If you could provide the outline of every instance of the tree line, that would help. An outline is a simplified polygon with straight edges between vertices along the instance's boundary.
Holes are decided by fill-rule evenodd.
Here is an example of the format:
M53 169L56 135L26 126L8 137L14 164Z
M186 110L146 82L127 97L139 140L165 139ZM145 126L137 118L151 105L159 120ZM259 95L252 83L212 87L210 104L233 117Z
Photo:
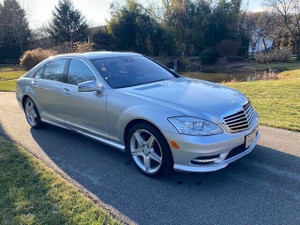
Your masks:
M127 51L132 51L154 56L200 56L209 63L215 61L219 56L234 57L243 57L247 56L249 45L253 50L261 38L264 42L268 37L273 40L272 48L288 47L294 49L300 60L300 2L296 0L266 0L267 11L256 13L244 11L242 6L243 0L166 0L152 1L146 5L148 1L136 0L126 0L125 3L115 2L111 6L111 17L104 29L97 29L89 28L85 18L79 10L75 9L71 0L60 0L57 6L53 9L52 18L48 25L38 32L30 30L25 10L21 8L18 0L4 0L3 4L0 4L0 58L19 58L25 50L42 45L50 48L61 43L80 42L93 42L97 49Z

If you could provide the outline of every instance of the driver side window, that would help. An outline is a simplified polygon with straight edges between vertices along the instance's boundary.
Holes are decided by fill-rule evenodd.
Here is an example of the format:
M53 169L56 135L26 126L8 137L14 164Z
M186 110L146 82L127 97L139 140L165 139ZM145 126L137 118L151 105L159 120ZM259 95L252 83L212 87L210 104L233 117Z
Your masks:
M68 71L68 74L67 83L78 86L78 84L82 82L96 80L96 78L92 71L91 70L83 61L76 59L71 59Z

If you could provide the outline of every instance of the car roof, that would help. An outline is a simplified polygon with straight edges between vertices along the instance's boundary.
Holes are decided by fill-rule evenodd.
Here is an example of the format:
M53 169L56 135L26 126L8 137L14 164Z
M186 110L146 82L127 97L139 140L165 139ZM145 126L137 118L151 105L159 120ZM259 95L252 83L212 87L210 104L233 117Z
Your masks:
M91 59L108 58L112 57L129 56L136 56L141 55L141 54L130 52L117 52L101 51L97 51L95 52L75 53L61 54L55 56L52 58L70 57L75 57Z

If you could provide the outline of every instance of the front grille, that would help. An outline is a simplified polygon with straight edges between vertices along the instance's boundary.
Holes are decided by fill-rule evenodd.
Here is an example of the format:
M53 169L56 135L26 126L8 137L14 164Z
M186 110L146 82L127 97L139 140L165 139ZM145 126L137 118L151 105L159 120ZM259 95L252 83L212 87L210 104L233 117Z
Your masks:
M234 114L224 117L223 120L225 121L227 128L228 126L229 131L233 133L238 132L245 130L249 128L253 118L254 111L251 103L249 102L243 106L243 110L240 111Z

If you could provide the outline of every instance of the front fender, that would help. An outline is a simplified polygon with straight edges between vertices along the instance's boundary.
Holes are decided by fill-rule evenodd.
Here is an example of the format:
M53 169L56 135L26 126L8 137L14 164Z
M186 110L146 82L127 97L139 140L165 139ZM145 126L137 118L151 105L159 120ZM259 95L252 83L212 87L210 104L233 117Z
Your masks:
M121 144L125 144L124 136L125 130L127 126L131 121L136 120L143 120L148 122L152 124L156 127L162 132L160 133L164 133L164 131L171 132L177 132L175 129L167 119L168 117L173 116L179 116L178 112L174 112L171 116L170 114L170 110L168 110L162 107L162 108L146 105L137 105L139 106L134 106L127 109L121 114L117 123L116 130L118 139L123 143Z

